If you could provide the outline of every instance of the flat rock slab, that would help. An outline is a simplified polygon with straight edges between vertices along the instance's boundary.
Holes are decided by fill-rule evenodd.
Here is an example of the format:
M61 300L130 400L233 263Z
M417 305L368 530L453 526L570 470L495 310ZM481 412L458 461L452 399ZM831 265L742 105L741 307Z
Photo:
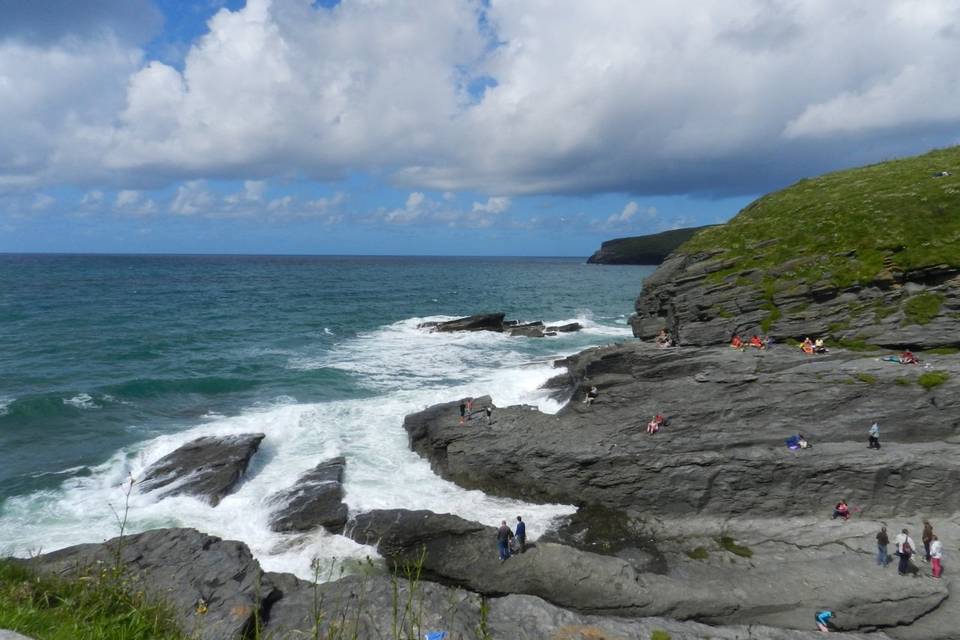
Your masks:
M877 580L873 568L859 557L829 556L784 565L773 562L755 568L748 574L732 574L722 569L707 568L680 578L638 572L628 560L587 552L560 544L539 542L532 548L501 563L496 554L495 529L454 516L423 511L381 510L359 515L347 534L360 543L374 544L395 568L419 564L425 577L490 596L521 594L536 596L558 606L585 613L634 617L659 616L718 624L758 623L803 630L809 627L814 610L828 606L840 613L839 628L849 630L873 630L880 627L908 624L937 608L948 596L947 586L930 580L907 580L894 584Z
M276 532L302 532L309 531L321 526L333 533L340 533L347 521L348 513L347 505L343 503L343 481L346 464L345 457L337 457L320 463L313 469L300 477L291 488L272 497L270 501L283 506L271 516L270 527Z
M710 626L694 622L685 622L664 618L629 619L584 615L552 605L539 598L522 595L512 595L488 600L488 630L492 638L509 638L513 640L629 640L652 638L655 631L664 631L674 640L700 639L727 640L813 640L824 637L820 632L779 629L759 625L741 626ZM890 640L884 633L834 633L829 636L838 640Z
M153 464L145 470L139 486L141 492L159 491L161 496L190 495L200 497L208 501L212 506L216 506L224 496L230 493L244 474L251 458L266 435L260 433L201 437L182 446Z
M139 584L153 599L168 603L181 629L192 637L196 636L204 640L234 640L240 638L262 612L262 606L279 596L279 592L263 575L257 562L243 542L221 540L192 529L159 529L98 544L79 545L39 556L29 561L33 567L43 572L73 578L98 574L104 566L114 567L119 549L119 557L133 585Z

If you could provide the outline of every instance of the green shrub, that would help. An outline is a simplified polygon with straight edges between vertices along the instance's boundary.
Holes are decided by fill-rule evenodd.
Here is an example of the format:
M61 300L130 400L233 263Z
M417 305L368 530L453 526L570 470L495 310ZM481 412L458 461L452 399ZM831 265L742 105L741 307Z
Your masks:
M709 556L707 549L701 546L699 546L691 550L688 550L686 553L688 557L694 560L706 560Z
M902 386L909 386L912 384L912 380L908 377L899 377L894 380L895 384Z
M745 546L738 545L732 537L728 536L722 536L717 541L720 547L733 554L741 557L748 558L752 557L753 553L752 550Z
M671 635L667 632L663 630L658 629L653 631L650 637L650 640L671 640Z
M944 298L943 294L921 293L910 298L904 303L903 307L905 314L905 323L921 325L927 324L938 315Z
M930 371L920 375L917 382L926 389L930 390L946 382L950 377L948 372L944 371Z
M867 384L877 384L878 380L877 376L872 374L861 372L859 372L853 375L856 379Z

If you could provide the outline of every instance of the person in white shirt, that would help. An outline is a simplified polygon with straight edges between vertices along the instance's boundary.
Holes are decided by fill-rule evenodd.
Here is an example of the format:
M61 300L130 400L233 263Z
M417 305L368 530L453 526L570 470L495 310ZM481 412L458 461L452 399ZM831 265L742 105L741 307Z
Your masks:
M914 541L909 536L908 531L905 527L895 540L897 548L897 555L899 556L898 571L899 575L907 575L910 571L910 559L916 549Z
M942 567L941 563L942 559L942 544L935 534L930 545L930 554L932 566L932 574L934 578L940 578Z

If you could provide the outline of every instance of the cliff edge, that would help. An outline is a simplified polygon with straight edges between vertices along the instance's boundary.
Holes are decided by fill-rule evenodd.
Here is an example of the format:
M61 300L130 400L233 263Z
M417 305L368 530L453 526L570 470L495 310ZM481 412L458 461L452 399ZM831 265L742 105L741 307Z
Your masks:
M703 345L727 342L733 333L763 333L781 340L823 335L842 345L875 345L894 348L904 346L922 349L960 346L960 146L917 156L839 172L804 180L754 201L726 224L704 230L676 249L645 283L630 322L636 337L650 339L666 326L682 345Z

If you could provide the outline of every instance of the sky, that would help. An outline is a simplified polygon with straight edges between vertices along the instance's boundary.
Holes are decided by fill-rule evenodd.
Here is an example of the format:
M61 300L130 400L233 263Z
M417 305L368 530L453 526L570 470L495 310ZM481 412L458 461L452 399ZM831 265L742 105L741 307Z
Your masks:
M0 0L0 252L513 255L587 256L605 239L726 221L757 196L815 174L960 144L960 3L955 0L594 0Z

